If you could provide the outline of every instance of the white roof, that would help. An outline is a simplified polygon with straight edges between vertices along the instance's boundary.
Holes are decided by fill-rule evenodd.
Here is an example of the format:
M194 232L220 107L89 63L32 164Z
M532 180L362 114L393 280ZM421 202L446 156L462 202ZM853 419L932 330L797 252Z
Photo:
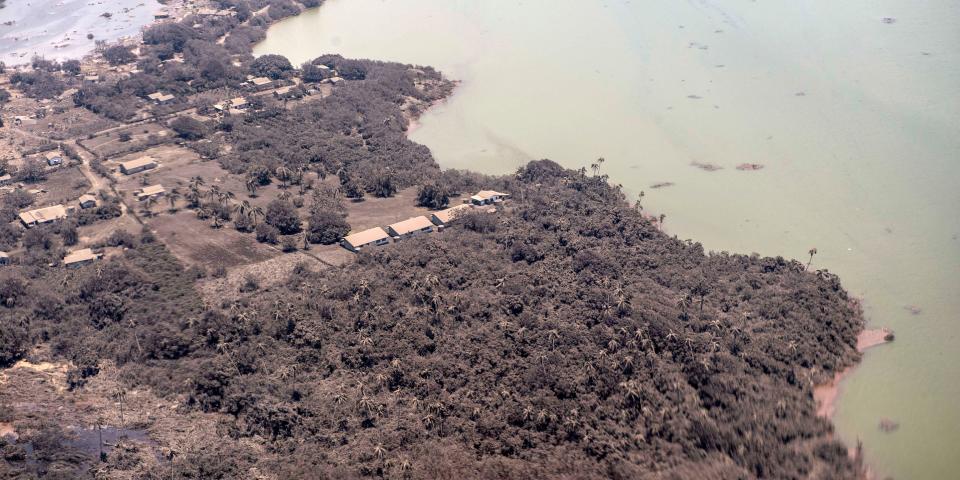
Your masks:
M256 77L251 80L251 82L255 85L260 86L268 84L272 82L272 80L266 77Z
M431 228L435 226L427 217L423 216L415 217L390 225L389 228L399 235L402 235L420 230L426 228Z
M355 247L364 245L389 238L389 236L383 228L379 227L374 227L374 228L351 234L345 237L344 240Z

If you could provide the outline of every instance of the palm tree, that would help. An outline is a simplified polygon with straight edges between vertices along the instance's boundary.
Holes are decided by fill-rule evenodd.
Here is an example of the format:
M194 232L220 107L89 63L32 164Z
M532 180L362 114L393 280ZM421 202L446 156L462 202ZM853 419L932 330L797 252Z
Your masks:
M287 187L293 173L292 173L290 169L282 165L277 167L275 171L275 175L281 182L281 188L286 188Z
M686 316L688 310L692 304L692 300L690 296L686 295L680 299L677 303L677 308L680 309L683 316Z
M156 196L149 196L144 202L144 212L145 216L150 217L154 215L152 208L157 202Z
M662 231L663 224L666 217L666 214L662 214L662 212L659 216L659 220L658 225L659 223L659 227Z
M176 211L175 205L177 200L182 197L177 189L174 188L166 195L170 205L169 211L172 213Z
M252 215L252 206L249 201L245 200L233 206L233 210L236 215L240 217L248 217Z
M195 176L190 179L189 183L189 187L191 190L199 192L200 188L206 184L202 177L198 176Z
M706 295L710 293L711 289L707 284L703 282L699 282L691 291L692 294L700 297L700 303L699 307L701 314L703 310L704 300Z
M250 197L256 197L257 193L257 189L259 188L259 182L256 177L252 175L248 175L245 181L245 185Z
M252 218L254 223L256 223L258 217L263 217L264 213L263 209L259 206L253 206L250 212Z
M638 198L635 205L638 211L642 211L643 210L642 201L645 195L645 191L640 191L642 192L639 192Z
M222 192L219 186L213 184L206 193L206 197L210 200L215 200L219 201L221 197Z
M808 270L812 262L813 257L818 253L818 252L816 247L809 249L809 259L806 268Z

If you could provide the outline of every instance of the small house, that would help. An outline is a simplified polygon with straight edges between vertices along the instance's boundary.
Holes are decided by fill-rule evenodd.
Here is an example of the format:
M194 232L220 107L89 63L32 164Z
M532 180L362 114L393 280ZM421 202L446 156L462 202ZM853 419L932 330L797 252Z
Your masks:
M99 75L86 75L83 77L83 81L93 83L99 82L100 78Z
M9 255L7 252L0 251L0 265L5 265L9 264L10 260Z
M250 82L254 87L261 88L269 85L273 82L270 78L264 77L256 77L252 79L251 78Z
M76 268L99 259L101 255L93 252L90 248L77 250L66 255L63 260L63 264L68 267Z
M3 174L5 175L0 175L0 186L3 186L8 184L12 182L12 178L10 174Z
M137 159L120 163L120 170L124 175L129 175L156 168L158 165L151 157L142 157Z
M461 215L473 209L473 207L468 204L462 204L436 212L431 215L431 221L438 226L445 226L447 225Z
M162 9L154 12L154 19L157 20L166 19L170 18L170 14L168 10L164 9Z
M80 196L78 200L79 204L82 209L92 208L97 206L97 202L96 197L90 194L85 194Z
M63 164L63 158L61 153L59 149L45 153L46 163L50 166L57 166Z
M165 104L170 102L176 97L171 94L165 94L161 92L155 92L148 95L147 94L147 98L151 100L155 103L159 105Z
M411 237L419 234L432 232L434 228L434 224L425 216L414 217L397 223L389 225L387 229L391 236L399 239Z
M249 107L249 103L246 97L235 97L237 98L229 99L215 105L214 106L215 109L221 112L228 111L241 111L246 109Z
M289 85L290 86L285 86L277 89L273 91L273 94L276 98L281 99L290 97L294 91L295 86Z
M29 228L38 225L50 223L67 218L67 209L62 205L61 204L23 212L18 215L23 225Z
M165 192L164 186L157 184L159 185L152 185L144 187L141 189L134 192L135 197L139 201L144 201L151 197L162 196Z
M501 202L508 198L511 194L488 190L483 190L470 197L470 203L477 205L488 205Z
M341 245L345 248L353 252L358 252L363 248L370 245L377 246L383 245L389 243L390 235L380 227L376 227L349 235L341 239Z

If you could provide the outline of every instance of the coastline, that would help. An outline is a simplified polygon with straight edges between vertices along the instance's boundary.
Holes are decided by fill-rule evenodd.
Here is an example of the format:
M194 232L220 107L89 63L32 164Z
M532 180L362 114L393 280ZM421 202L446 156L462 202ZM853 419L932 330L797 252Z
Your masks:
M814 394L818 415L830 419L835 411L835 403L839 396L841 382L858 365L853 365L836 374L830 382L815 387ZM857 350L862 353L867 349L888 342L887 338L893 332L884 328L879 329L864 329L857 337ZM452 97L453 93L460 82L452 79L452 86L450 94L427 104L417 115L411 116L408 120L408 135L417 129L420 125L419 120L422 115L437 106L445 103ZM185 4L181 4L176 9L171 5L167 5L171 17L164 19L156 19L143 25L140 31L155 24L173 21L179 21L191 13ZM125 42L140 38L140 33L132 37L122 37L118 39L114 39L113 43L120 42ZM92 51L82 56L85 63L97 53ZM662 230L662 225L658 223ZM207 2L198 2L204 4Z
M834 375L833 379L826 383L814 387L814 397L817 407L817 415L831 420L836 410L836 403L841 392L841 385L843 380L852 373L859 364L848 367ZM892 341L892 330L884 328L864 329L857 337L857 350L862 353L869 349Z

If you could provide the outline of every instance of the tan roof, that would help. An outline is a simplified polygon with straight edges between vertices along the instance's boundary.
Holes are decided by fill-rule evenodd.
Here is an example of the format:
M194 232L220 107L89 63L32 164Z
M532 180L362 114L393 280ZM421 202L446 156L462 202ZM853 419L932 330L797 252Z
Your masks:
M148 98L153 100L157 100L163 96L164 94L160 92L155 92L147 95Z
M0 258L9 258L9 254L3 251L0 251Z
M238 97L226 100L213 106L218 110L225 110L229 109L233 107L241 107L246 105L250 102L244 97Z
M96 197L90 194L85 194L81 196L80 196L78 200L81 204L92 201L92 202L96 202Z
M423 216L415 217L391 225L388 227L399 235L402 235L420 230L429 227L433 227L434 225L427 217Z
M22 221L27 224L38 223L44 223L67 217L67 211L63 205L59 204L43 208L28 211L20 213L19 215Z
M122 169L129 170L134 169L153 164L154 165L157 163L150 157L145 157L147 156L121 163Z
M166 191L162 185L157 184L143 187L137 194L137 197L142 199L148 197L164 193Z
M49 160L50 159L58 158L62 156L59 150L55 150L48 152L45 154L45 158Z
M473 198L488 199L497 196L509 196L509 194L495 191L491 190L482 190L476 194Z
M348 235L344 239L345 241L354 246L360 246L381 240L390 238L389 236L383 228L379 227L375 227L370 229Z
M436 219L443 223L448 223L457 216L463 213L468 210L472 210L472 206L467 204L462 204L441 211L435 212L433 215Z
M257 86L260 86L268 84L272 82L272 80L266 77L256 77L251 80L252 83Z
M100 256L96 254L89 248L85 249L77 250L68 254L64 257L63 262L66 265L68 265L80 262L95 260Z
M288 93L295 87L293 86L286 86L276 89L274 93L279 95L283 95Z

